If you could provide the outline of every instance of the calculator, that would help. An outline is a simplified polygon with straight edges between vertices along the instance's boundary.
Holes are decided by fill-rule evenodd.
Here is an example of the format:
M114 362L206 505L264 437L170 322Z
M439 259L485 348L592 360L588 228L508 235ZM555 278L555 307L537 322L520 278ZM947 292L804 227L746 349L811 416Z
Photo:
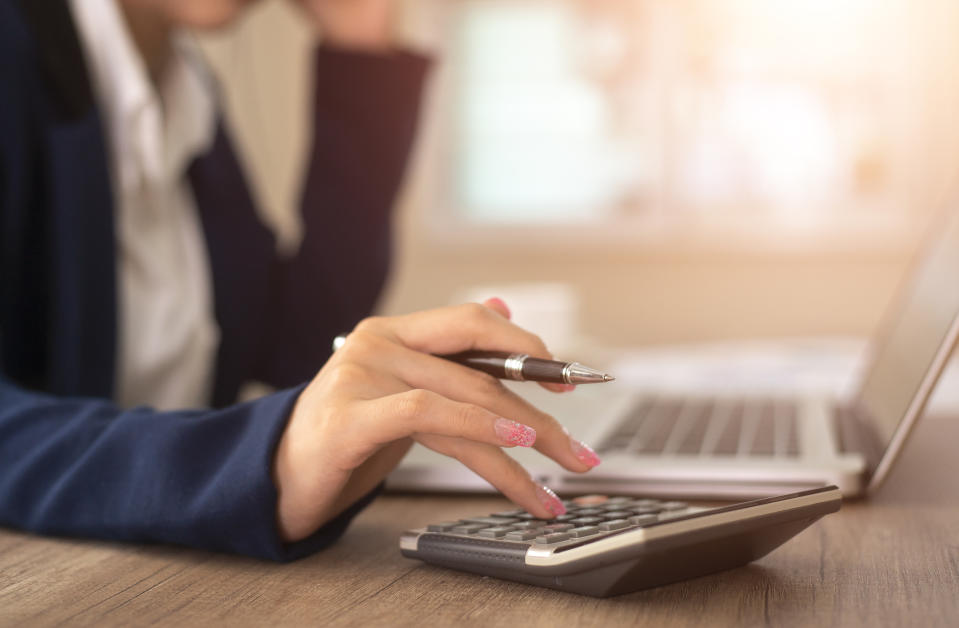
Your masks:
M841 491L831 486L715 508L694 507L679 501L666 501L622 496L586 495L564 500L567 513L550 520L539 519L524 510L511 510L434 524L402 534L399 547L403 556L454 569L596 597L618 595L741 566L764 556L825 515L840 510Z

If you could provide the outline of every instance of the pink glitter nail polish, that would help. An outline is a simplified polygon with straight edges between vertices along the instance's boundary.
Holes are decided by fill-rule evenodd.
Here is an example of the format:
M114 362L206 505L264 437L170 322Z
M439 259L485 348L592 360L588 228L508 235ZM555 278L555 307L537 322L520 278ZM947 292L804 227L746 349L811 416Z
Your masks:
M547 510L555 516L558 516L566 513L566 509L562 502L552 490L545 486L537 486L536 489L537 496L539 500Z
M536 432L533 428L523 424L503 418L497 418L494 424L494 429L497 437L507 445L526 447L531 447L534 443L536 439Z
M587 445L575 439L571 438L570 439L571 448L576 458L591 468L600 464L601 460L595 452Z

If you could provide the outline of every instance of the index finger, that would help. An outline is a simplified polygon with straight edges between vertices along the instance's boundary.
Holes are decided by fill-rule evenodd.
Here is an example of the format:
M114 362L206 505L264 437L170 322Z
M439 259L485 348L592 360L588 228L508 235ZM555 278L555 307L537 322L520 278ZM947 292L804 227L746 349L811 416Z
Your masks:
M407 347L424 353L441 354L451 354L473 349L524 353L534 357L552 360L552 355L538 336L515 325L498 313L476 302L461 305L424 311L395 317L374 317L361 322L355 329L390 336Z

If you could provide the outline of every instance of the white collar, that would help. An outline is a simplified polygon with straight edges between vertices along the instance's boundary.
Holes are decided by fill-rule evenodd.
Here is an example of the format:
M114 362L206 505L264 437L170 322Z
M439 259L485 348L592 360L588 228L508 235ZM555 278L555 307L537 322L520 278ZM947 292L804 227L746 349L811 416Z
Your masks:
M150 81L145 63L136 48L116 0L69 0L91 72L93 86L108 134L116 185L128 190L155 182L166 182L182 177L192 158L208 149L214 138L216 119L216 106L212 81L201 59L195 44L186 33L174 33L172 53L159 95Z

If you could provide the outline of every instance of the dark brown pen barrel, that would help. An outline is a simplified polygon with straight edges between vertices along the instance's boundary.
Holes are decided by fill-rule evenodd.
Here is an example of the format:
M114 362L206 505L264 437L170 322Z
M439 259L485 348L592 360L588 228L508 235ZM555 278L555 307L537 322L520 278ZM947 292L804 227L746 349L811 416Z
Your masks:
M506 378L505 369L505 361L511 354L505 352L483 351L466 351L461 353L446 355L442 356L443 358L486 373L500 379Z
M560 383L565 383L562 372L565 364L560 362L529 357L523 362L523 374L526 379L539 382Z
M505 362L512 354L504 352L482 351L477 350L442 356L447 359L502 379L511 379L506 375ZM525 380L541 382L565 383L562 373L565 363L530 357L526 357L523 362L522 373Z

